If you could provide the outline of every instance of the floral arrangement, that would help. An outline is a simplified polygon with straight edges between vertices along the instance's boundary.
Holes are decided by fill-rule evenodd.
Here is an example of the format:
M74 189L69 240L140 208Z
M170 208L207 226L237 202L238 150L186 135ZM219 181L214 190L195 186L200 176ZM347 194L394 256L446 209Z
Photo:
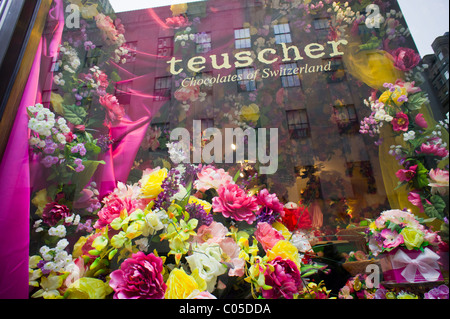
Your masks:
M369 240L369 248L375 257L381 253L390 251L398 247L405 247L409 250L423 250L427 246L438 246L441 241L441 239L437 232L432 231L424 225L426 221L405 210L389 210L381 213L377 219L371 223L368 230Z
M411 292L401 288L387 288L381 285L378 287L373 287L373 284L367 282L367 275L358 274L348 280L344 287L340 289L338 296L339 299L449 299L449 287L446 285L441 285L431 289L427 292L423 293Z

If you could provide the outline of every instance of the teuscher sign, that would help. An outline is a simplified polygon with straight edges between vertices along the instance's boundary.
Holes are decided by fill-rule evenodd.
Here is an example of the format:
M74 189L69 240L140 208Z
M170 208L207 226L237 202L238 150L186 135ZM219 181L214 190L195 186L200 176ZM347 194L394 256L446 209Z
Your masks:
M193 72L200 72L206 68L207 63L210 63L211 67L216 70L236 68L241 68L253 66L255 58L264 65L270 65L279 62L288 62L304 60L306 57L311 59L330 58L336 57L344 55L344 52L340 51L340 45L348 45L348 40L339 40L337 41L328 41L327 46L317 43L311 43L305 46L302 51L295 45L288 45L284 43L279 44L280 47L278 51L273 48L267 48L260 50L256 55L253 51L247 50L238 52L233 55L234 61L230 62L230 55L224 52L219 59L216 54L210 55L208 60L206 56L195 56L189 59L185 65L180 65L184 60L173 57L168 61L170 74L177 75L184 71L184 67ZM311 65L306 63L302 66L288 70L287 69L274 71L271 68L257 69L248 76L253 78L243 79L241 74L223 76L219 74L215 77L204 80L192 78L185 78L182 83L183 87L194 85L202 85L197 81L209 81L209 84L221 83L255 79L258 73L261 72L261 77L264 78L287 75L312 73L322 71L329 71L331 67L331 62L325 65Z

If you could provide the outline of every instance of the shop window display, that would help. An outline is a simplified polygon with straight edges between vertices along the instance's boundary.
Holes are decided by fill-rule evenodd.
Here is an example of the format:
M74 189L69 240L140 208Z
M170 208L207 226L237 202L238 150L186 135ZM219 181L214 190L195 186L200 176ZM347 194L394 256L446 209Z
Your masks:
M414 43L407 33L396 1L377 1L379 28L371 24L369 2L214 0L114 13L106 1L77 1L56 0L52 5L11 136L29 136L15 151L10 141L1 165L3 170L17 160L20 149L26 156L20 167L28 173L15 189L28 204L21 208L29 226L29 237L18 241L29 250L26 272L2 281L18 281L17 289L31 298L140 298L144 299L219 298L323 298L402 298L407 295L423 298L448 295L448 139L448 120L435 120L425 89L421 89L419 59ZM80 28L68 28L64 8L75 1L80 9ZM381 286L368 286L366 266L378 266ZM404 263L412 258L427 265L413 269ZM364 281L363 294L354 288ZM270 165L275 172L265 173Z

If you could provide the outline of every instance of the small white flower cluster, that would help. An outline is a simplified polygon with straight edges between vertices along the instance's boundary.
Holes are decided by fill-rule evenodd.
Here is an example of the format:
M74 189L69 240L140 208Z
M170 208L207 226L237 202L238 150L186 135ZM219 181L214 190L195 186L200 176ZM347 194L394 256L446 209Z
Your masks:
M65 250L69 243L66 239L61 239L57 244L56 248L50 248L47 246L42 246L39 251L42 257L46 262L42 269L56 272L64 272L66 268L72 264L73 260L72 255L67 253Z
M166 144L170 158L172 162L177 164L181 163L190 157L184 151L181 143L173 142L171 142Z
M403 138L405 142L407 141L414 140L415 138L415 131L410 131L406 133L404 133Z
M66 236L67 230L66 232L66 227L63 225L59 225L55 227L51 227L48 231L48 233L50 236L54 236L62 238Z
M129 51L126 47L122 46L118 47L120 48L115 49L114 54L114 61L117 63L125 64L127 61L127 56L129 52Z
M390 147L390 151L388 153L393 156L400 155L402 155L402 146L400 145L391 145Z
M370 98L367 100L365 98L364 103L365 105L371 108L371 109L374 113L375 111L374 118L379 121L391 122L393 119L393 117L387 113L384 107L384 104L378 101L373 101L372 97L368 97Z
M64 225L60 225L56 227L51 227L48 231L49 236L65 237L66 233L66 229ZM64 223L67 225L72 225L77 226L79 223L81 218L80 215L74 214L64 218ZM43 221L44 220L40 219L34 222L33 228L35 228L35 232L41 232L44 230L41 226L41 225Z
M63 70L71 74L74 74L81 64L81 62L79 58L76 50L67 43L63 43L65 44L59 46L60 49L61 59L57 62L60 67L63 66ZM64 73L60 72L54 76L53 80L56 85L65 86Z
M47 137L53 134L54 128L55 128L61 132L56 135L57 140L61 143L65 145L65 136L62 134L66 134L70 132L70 128L68 127L64 118L55 119L55 114L48 109L43 106L43 105L39 103L34 106L30 106L27 108L31 116L31 117L28 123L28 127L39 135L39 137ZM37 145L41 147L45 147L45 142L35 136L30 139L30 145Z

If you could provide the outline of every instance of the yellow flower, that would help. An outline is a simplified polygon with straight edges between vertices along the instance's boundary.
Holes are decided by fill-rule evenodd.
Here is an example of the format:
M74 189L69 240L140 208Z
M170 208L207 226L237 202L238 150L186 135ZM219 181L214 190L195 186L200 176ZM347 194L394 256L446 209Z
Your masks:
M407 96L407 92L406 88L402 87L396 87L394 92L390 92L389 90L386 91L380 96L379 101L383 103L384 104L388 103L389 99L392 99L396 106L400 106L405 102L403 101L399 102L398 100L402 95Z
M184 299L188 297L193 291L197 289L203 292L206 288L206 283L198 274L198 269L195 269L192 275L187 275L183 269L176 268L171 272L167 281L167 289L165 295L165 299Z
M86 277L84 277L79 279L69 286L69 287L66 291L67 299L104 299L109 294L113 292L112 288L106 283L99 279Z
M62 96L53 92L51 92L51 94L50 101L54 111L55 112L58 114L63 114L64 110L63 109L63 105L62 105L64 100Z
M212 206L209 202L199 199L198 198L194 196L190 196L188 202L188 203L192 203L198 205L202 205L205 212L209 214L211 210Z
M83 18L86 19L93 19L96 15L100 14L99 13L97 9L98 4L93 4L93 5L86 6L88 5L83 6L80 8L80 12Z
M184 4L179 4L171 5L170 9L172 12L173 16L178 16L187 12L188 7L187 3L182 3Z
M289 240L291 238L291 234L287 228L286 226L279 222L276 222L272 224L272 227L281 233L286 240Z
M63 298L60 294L58 290L61 286L63 282L63 276L59 276L54 274L51 274L47 277L41 277L41 284L40 282L41 289L39 290L30 297L35 298L39 298L43 297L45 299L61 299Z
M248 106L243 106L241 109L241 118L246 121L256 123L258 120L260 116L260 113L259 106L253 103Z
M167 176L168 172L166 168L161 168L163 169L158 169L153 171L149 174L145 175L140 181L142 186L141 191L142 197L147 198L153 199L157 197L162 190L161 184Z
M417 248L420 248L424 240L424 233L414 228L406 227L400 233L403 237L406 247L410 250Z
M48 202L47 189L43 189L38 192L37 192L35 196L32 200L32 204L36 206L38 208L36 212L36 213L38 216L42 216L43 210L49 201Z
M292 261L300 268L300 258L298 253L298 249L292 244L289 242L285 240L279 240L272 249L267 251L267 256L269 261L273 260L277 257L281 257L283 259L288 259Z
M397 299L418 299L418 296L404 292L398 294Z

